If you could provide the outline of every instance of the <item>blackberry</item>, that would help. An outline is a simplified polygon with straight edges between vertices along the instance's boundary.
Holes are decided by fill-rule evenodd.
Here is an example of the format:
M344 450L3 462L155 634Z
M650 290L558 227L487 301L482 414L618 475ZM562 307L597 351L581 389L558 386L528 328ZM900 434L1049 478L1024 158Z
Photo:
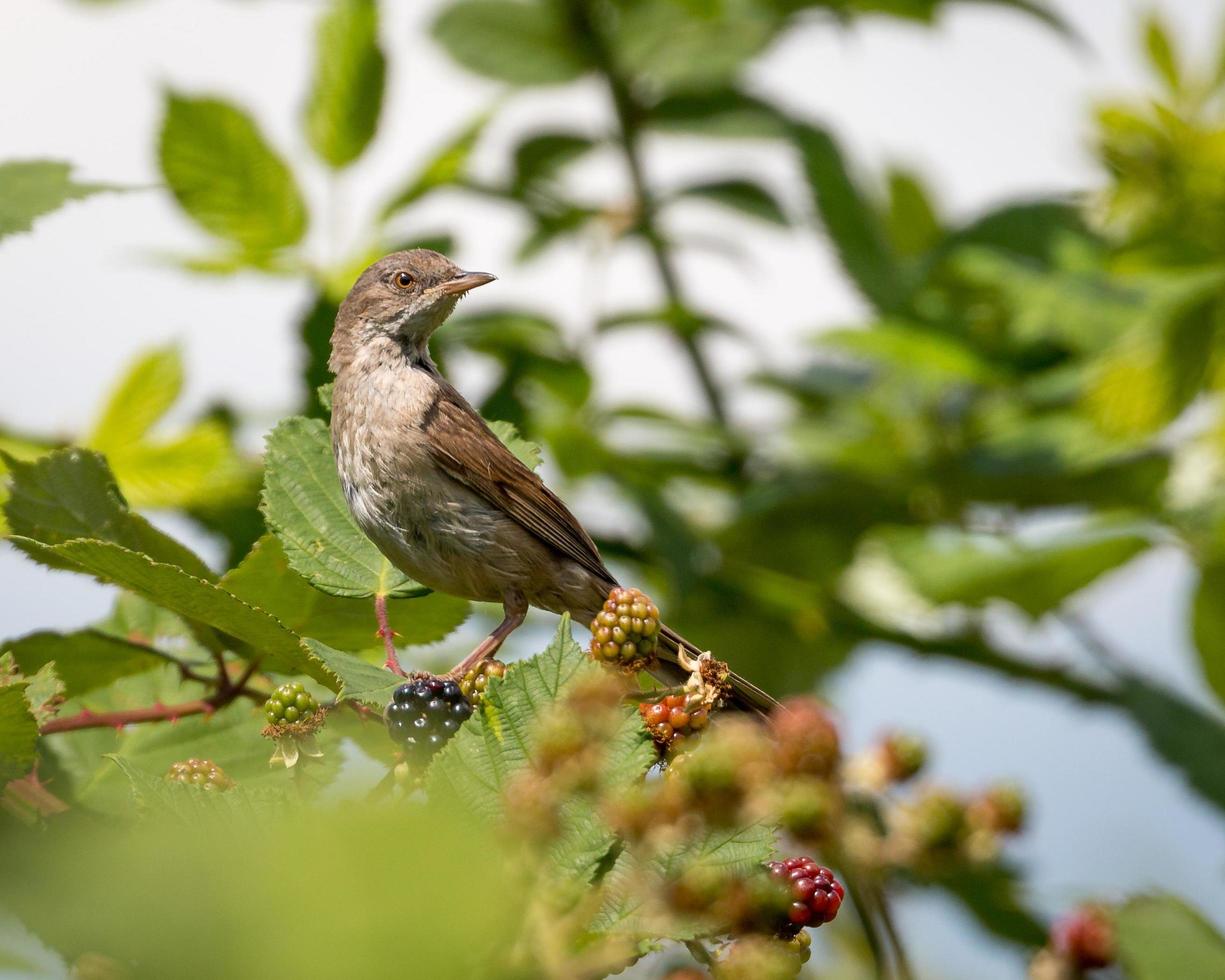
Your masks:
M1079 908L1056 922L1052 929L1052 944L1057 952L1075 965L1078 970L1096 969L1111 965L1115 958L1115 940L1113 923L1107 911L1097 906L1087 905Z
M460 689L465 698L475 707L479 706L484 700L484 694L490 678L504 676L507 668L505 664L495 660L485 660L467 672L459 682Z
M473 712L473 707L465 698L458 683L436 677L428 676L414 679L396 688L384 714L389 734L393 741L402 747L410 761L420 764L429 760L458 730L460 726Z
M886 736L881 745L881 750L886 776L892 782L903 782L912 778L919 773L926 763L926 746L922 738L906 733L894 732Z
M657 645L660 622L658 609L644 593L637 589L616 587L612 589L602 609L590 624L592 636L589 651L593 659L612 664L631 665L651 660Z
M232 788L235 784L220 767L211 761L194 758L172 764L165 775L167 780L195 786L206 791L222 792Z
M289 682L277 688L266 702L264 708L266 718L270 725L279 726L296 724L311 719L319 710L319 705L313 696L306 691L302 682Z
M769 720L770 728L775 740L777 765L785 775L808 775L823 778L831 776L838 767L840 759L840 742L837 727L824 707L814 698L799 696L788 699L776 707Z
M644 724L660 748L667 749L677 738L700 731L707 726L709 718L705 707L699 706L691 710L684 695L668 695L657 702L642 702L637 706Z
M820 866L810 857L795 857L782 861L770 862L765 866L771 877L789 887L792 901L787 911L787 921L779 927L779 934L786 938L796 935L805 927L816 927L833 920L837 915L845 893L844 887L835 878L831 869Z
M1005 783L992 786L969 804L967 811L967 820L972 825L997 834L1016 834L1024 827L1027 807L1024 791L1016 785Z

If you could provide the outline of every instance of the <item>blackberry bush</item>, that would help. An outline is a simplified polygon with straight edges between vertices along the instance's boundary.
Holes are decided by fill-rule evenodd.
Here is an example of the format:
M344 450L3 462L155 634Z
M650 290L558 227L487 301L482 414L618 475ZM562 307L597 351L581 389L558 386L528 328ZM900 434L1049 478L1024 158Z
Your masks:
M431 676L422 676L401 685L394 691L392 700L385 710L384 716L390 737L404 752L410 762L420 765L429 760L458 730L460 726L473 712L473 707L465 697L459 683Z

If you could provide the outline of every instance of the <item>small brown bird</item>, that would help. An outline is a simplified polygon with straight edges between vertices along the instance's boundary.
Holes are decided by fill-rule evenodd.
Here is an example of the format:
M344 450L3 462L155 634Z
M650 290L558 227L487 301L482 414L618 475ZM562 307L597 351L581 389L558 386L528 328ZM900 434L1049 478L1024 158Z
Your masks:
M342 485L355 521L395 566L431 589L473 600L502 603L505 619L451 674L457 677L482 660L494 656L504 639L523 622L529 605L572 616L584 624L591 621L616 583L588 534L557 496L503 445L463 396L443 378L427 351L430 338L466 292L496 279L488 273L463 271L438 252L421 249L392 253L363 271L341 306L335 324L329 366L336 376L332 399L332 445ZM697 656L699 649L665 626L660 631L660 671L669 682L686 675L677 662L678 649ZM773 698L733 674L733 697L740 706L763 712L774 706ZM379 624L388 648L388 667L400 672L385 617Z

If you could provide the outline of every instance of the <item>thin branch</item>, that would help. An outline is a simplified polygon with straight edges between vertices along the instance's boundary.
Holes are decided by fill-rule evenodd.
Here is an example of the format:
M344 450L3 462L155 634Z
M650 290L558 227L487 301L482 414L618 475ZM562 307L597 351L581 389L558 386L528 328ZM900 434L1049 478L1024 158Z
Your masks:
M872 958L876 980L888 980L888 966L885 952L871 910L868 906L867 890L860 887L855 875L845 865L841 868L843 881L849 894Z
M1058 613L1056 617L1103 668L1116 675L1124 671L1125 661L1096 630L1085 617L1074 611L1066 610Z
M913 980L914 975L892 913L888 898L883 888L870 885L876 909L892 950L894 966L900 980Z

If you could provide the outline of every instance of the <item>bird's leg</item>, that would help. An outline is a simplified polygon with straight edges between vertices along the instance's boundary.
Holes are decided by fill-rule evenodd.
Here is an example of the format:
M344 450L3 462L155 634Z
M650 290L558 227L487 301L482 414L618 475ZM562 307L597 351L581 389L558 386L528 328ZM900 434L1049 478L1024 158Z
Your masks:
M500 624L462 661L445 676L450 679L460 680L470 669L482 662L495 656L505 639L524 622L528 606L524 597L519 592L509 592L503 598L504 618Z
M383 639L386 654L385 667L398 676L407 676L399 662L394 642L395 632L390 627L387 610L387 600L385 595L376 595L374 600L376 619L379 626L375 634Z

